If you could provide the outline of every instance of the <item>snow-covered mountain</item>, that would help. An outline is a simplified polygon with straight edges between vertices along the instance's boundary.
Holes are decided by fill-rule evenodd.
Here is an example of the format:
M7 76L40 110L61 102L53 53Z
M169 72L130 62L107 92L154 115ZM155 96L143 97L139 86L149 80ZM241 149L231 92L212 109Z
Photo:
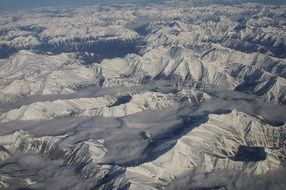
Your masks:
M266 5L255 3L233 4L210 3L206 5L192 1L166 1L165 3L149 4L100 5L89 7L42 8L12 12L0 11L0 189L125 189L247 189L284 189L286 185L283 180L286 173L286 5Z

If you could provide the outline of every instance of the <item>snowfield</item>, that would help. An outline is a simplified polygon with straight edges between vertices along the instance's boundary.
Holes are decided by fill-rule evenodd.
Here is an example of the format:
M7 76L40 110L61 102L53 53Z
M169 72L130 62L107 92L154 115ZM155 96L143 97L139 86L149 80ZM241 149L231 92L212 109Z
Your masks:
M0 189L72 189L79 190L100 189L104 190L117 189L147 190L154 189L285 189L286 171L286 5L267 5L255 3L223 4L210 3L206 6L194 1L169 1L162 3L100 5L89 7L59 7L0 12Z

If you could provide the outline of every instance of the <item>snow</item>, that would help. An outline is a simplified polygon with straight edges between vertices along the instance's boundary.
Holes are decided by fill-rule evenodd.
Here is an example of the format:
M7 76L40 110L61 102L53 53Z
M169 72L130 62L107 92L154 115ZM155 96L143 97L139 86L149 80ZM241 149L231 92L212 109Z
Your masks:
M224 186L234 190L248 185L254 188L261 187L261 183L253 183L259 179L264 179L263 183L272 180L283 185L280 179L285 170L286 146L286 75L285 32L286 22L282 19L286 9L285 5L266 5L255 3L249 3L236 5L210 4L206 6L193 6L193 1L168 1L158 4L101 5L89 7L42 8L29 11L21 10L11 13L3 11L0 15L0 188L76 189L164 189L170 186L174 190L190 178L194 188L210 188ZM252 180L245 180L244 176Z

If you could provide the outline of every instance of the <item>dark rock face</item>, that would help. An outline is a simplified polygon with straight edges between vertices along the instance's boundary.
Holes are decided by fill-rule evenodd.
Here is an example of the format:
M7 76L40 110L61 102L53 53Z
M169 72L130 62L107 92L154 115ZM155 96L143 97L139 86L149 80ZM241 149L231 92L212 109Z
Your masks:
M132 97L133 96L128 95L124 96L118 97L117 101L112 105L108 107L111 107L118 106L122 104L125 104L131 101Z
M143 44L143 42L138 40L139 41L133 40L122 40L118 39L112 40L99 40L93 39L89 40L77 39L72 39L72 40L57 42L58 43L53 43L49 42L43 43L40 46L34 47L35 50L41 52L41 53L50 52L54 54L57 54L65 52L65 53L78 52L86 52L98 54L100 58L108 58L123 57L130 53L137 53L139 50L139 45Z
M0 59L5 59L12 55L13 53L17 52L17 49L13 47L11 47L5 44L1 45L0 46Z
M241 145L238 150L235 156L231 158L232 160L237 161L252 162L256 162L261 161L266 159L267 155L267 154L264 147L252 147Z
M147 36L149 32L150 32L148 28L148 24L147 24L140 26L136 28L135 27L135 31L139 34L143 36Z
M90 39L92 40L78 39L72 39L70 40L62 41L54 43L47 41L43 41L39 45L27 47L23 48L25 49L34 51L41 54L44 54L48 52L51 54L70 53L76 53L76 58L78 58L87 64L94 62L100 62L104 59L110 59L118 57L121 58L125 57L128 54L134 53L136 54L140 51L140 47L144 45L144 41L140 39L136 40L120 40L122 39L107 40L101 39L103 40ZM10 57L14 53L22 49L22 48L11 47L5 44L0 46L0 59L5 59Z

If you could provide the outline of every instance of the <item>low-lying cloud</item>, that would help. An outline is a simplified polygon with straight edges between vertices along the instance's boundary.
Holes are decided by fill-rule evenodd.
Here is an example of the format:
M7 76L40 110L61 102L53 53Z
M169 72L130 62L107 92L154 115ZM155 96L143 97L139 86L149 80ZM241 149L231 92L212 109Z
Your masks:
M171 183L167 188L167 190L184 189L194 190L213 189L243 190L241 189L255 190L259 189L260 190L281 190L286 188L286 180L285 182L286 174L286 169L280 169L282 170L273 171L260 175L255 175L244 173L246 172L231 170L216 170L208 173L204 172L198 171L191 172L186 174L177 180Z

